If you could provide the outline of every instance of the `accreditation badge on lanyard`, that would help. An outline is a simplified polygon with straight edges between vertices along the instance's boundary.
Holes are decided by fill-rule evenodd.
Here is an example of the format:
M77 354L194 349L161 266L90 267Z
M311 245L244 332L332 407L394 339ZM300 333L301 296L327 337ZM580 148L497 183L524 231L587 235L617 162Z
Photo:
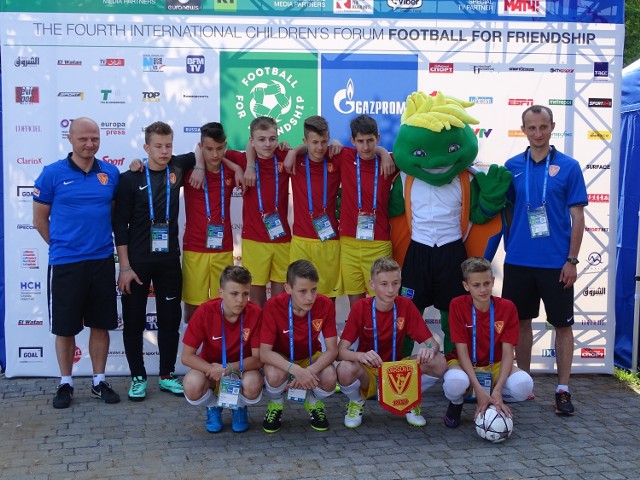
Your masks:
M279 174L277 162L277 158L274 154L275 195L274 201L275 207L275 211L269 214L265 214L262 200L259 162L257 159L255 164L256 174L256 184L259 206L259 210L261 215L270 240L272 241L285 235L282 221L278 212L279 184Z
M231 374L222 376L220 381L217 406L223 408L228 408L234 410L238 408L238 404L239 396L241 392L242 384L243 358L244 346L243 331L244 333L243 324L244 314L240 314L240 351L239 368L240 372L235 372ZM224 311L221 303L222 319L222 363L223 371L225 371L227 366L225 333L224 322Z
M472 303L472 361L476 377L483 390L487 395L491 395L493 379L492 373L494 360L494 330L495 326L494 309L493 301L491 299L490 304L490 354L489 365L485 367L477 367L477 332L476 309ZM471 386L468 394L465 398L465 401L473 401L477 400L477 394Z
M294 364L294 328L293 315L292 300L290 297L288 306L289 328L289 338L290 362ZM288 388L287 395L287 400L303 403L305 402L307 394L307 390L303 389ZM309 365L312 365L312 347L311 324L311 311L309 310L307 314L308 332L309 360ZM294 380L294 376L292 374L289 379L289 384Z
M305 162L306 162L306 177L307 187L308 207L312 223L319 239L323 242L336 236L335 232L328 216L326 213L327 201L328 170L326 158L323 158L323 213L320 215L314 218L314 214L312 190L310 171L310 162L307 154Z
M546 199L547 183L549 176L549 171L551 151L547 155L546 159L542 194L541 199L541 207L531 209L529 176L531 165L530 151L528 150L525 156L526 167L525 170L525 187L527 214L530 230L531 238L538 238L550 236L549 224L546 209Z
M379 161L377 155L375 158L374 183L372 209L371 213L362 212L362 197L361 178L360 157L358 153L356 156L357 184L358 206L358 213L356 231L356 239L368 241L373 241L374 237L376 212L378 183L379 167Z
M149 168L145 167L149 205L151 226L150 229L150 249L152 253L163 252L169 252L169 218L170 196L170 172L167 164L166 171L166 208L165 223L155 223L155 218L151 180L150 179Z
M206 249L222 249L224 233L225 211L225 204L224 167L222 163L220 165L220 195L221 199L220 203L221 219L221 224L214 224L210 223L211 219L211 214L208 188L208 184L206 178L206 171L203 186L204 191L207 220L207 226Z

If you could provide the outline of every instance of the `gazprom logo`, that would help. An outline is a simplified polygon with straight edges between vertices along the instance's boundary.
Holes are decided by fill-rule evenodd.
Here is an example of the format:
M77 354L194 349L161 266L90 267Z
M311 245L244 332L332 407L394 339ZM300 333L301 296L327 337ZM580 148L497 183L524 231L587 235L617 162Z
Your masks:
M400 101L364 100L354 100L355 92L355 84L350 77L344 89L338 90L334 96L334 106L337 111L345 115L354 114L368 114L372 115L379 114L390 114L401 115L405 109L405 103Z

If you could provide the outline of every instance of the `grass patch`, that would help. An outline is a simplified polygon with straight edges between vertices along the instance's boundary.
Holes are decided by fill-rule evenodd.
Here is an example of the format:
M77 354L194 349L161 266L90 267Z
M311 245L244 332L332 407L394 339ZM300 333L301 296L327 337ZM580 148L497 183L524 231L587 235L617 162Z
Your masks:
M616 379L625 384L635 391L640 393L640 376L638 373L634 373L628 370L616 367L614 369L614 375Z

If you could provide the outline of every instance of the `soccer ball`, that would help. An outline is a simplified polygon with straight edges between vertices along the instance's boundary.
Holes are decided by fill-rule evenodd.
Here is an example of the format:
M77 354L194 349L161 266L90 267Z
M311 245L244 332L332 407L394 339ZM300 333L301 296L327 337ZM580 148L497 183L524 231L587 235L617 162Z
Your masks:
M275 80L272 80L268 83L259 83L255 85L251 91L252 98L250 102L250 110L254 117L267 116L279 121L281 116L287 113L292 107L291 97L286 95L286 89L283 84Z
M509 438L513 430L513 420L503 412L498 413L494 405L490 405L486 410L484 415L479 414L475 419L476 432L480 437L493 443L499 443Z

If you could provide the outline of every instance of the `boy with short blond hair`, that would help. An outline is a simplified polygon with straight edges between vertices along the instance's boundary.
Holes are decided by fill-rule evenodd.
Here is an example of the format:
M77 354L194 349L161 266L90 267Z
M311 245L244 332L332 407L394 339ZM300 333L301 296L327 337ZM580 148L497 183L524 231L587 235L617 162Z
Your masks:
M266 301L266 285L271 281L271 295L276 296L283 291L289 257L291 234L288 222L289 176L282 166L286 153L278 149L278 134L277 123L272 117L256 117L250 124L249 147L255 150L256 158L255 163L247 157L247 169L255 169L255 186L248 189L243 199L242 262L252 273L253 279L251 290L251 300L262 307Z
M265 393L269 400L263 424L264 432L275 433L280 429L284 402L283 394L288 388L288 399L303 402L310 417L311 428L321 431L329 429L323 400L335 392L336 372L333 363L337 356L337 334L334 304L328 297L317 293L318 273L314 265L307 260L298 260L289 265L284 293L269 299L264 307L261 335L260 358L264 365ZM325 351L323 351L319 338L320 334L324 337Z
M457 297L451 301L449 320L451 340L455 345L455 350L447 356L448 368L444 376L443 391L450 402L444 420L445 425L450 428L456 428L460 424L464 398L471 388L477 400L474 418L479 414L483 414L487 407L493 404L497 409L511 416L511 412L504 402L516 402L526 400L532 393L533 381L529 374L513 365L514 357L514 348L518 341L519 331L519 322L516 307L511 301L492 295L494 280L490 261L480 257L471 257L462 263L463 288L470 294Z
M403 341L406 335L418 342L426 344L426 348L421 348L415 356L422 374L422 387L423 391L433 385L443 374L446 369L446 363L443 355L439 351L439 346L416 307L408 298L398 296L401 280L401 269L396 261L386 256L378 259L372 264L369 283L376 296L362 299L355 303L352 307L338 346L338 360L337 375L341 390L349 399L344 423L347 428L356 428L361 425L365 401L375 395L377 391L378 368L384 363L401 359ZM405 415L408 423L414 426L425 426L426 420L422 417L420 406ZM357 351L352 351L351 347L358 340Z

